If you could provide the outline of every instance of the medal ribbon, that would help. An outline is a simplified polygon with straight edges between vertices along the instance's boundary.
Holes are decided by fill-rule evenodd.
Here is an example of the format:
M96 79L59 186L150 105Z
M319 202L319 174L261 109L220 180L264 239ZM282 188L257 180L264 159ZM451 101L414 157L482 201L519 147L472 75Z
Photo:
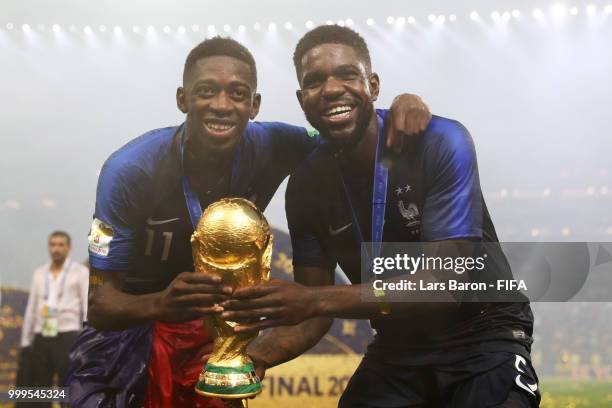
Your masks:
M62 274L61 280L57 296L57 300L58 304L62 296L68 271L72 265L72 261L65 263ZM45 281L44 301L47 302L49 297L50 288L51 280L51 272L49 269L47 276L46 283Z
M184 169L184 123L180 130L179 155L182 174L182 183L185 199L193 229L195 230L203 212L201 204L198 196L192 188L187 176L186 175ZM240 141L234 156L230 180L230 187L228 192L228 196L230 195L234 188L233 184L237 178L236 175L239 161L240 163L241 147L242 143Z
M374 173L372 203L372 217L371 221L372 231L371 235L372 253L370 254L367 248L362 248L365 252L368 268L372 267L373 259L380 256L384 227L388 179L388 168L383 163L383 150L385 139L385 128L383 119L379 115L378 120L377 145L374 167ZM350 197L350 192L340 171L342 185L351 211L353 230L361 248L364 241L364 239L356 213ZM379 303L380 312L384 315L390 314L390 307L385 303ZM384 291L380 290L374 290L374 297L385 297Z

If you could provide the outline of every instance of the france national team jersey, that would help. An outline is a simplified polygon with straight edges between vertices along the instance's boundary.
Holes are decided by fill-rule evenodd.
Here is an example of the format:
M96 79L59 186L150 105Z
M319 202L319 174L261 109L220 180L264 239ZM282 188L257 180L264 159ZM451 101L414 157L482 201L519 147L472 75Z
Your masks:
M460 122L434 116L415 149L406 149L400 154L388 153L389 168L383 242L411 242L465 239L494 242L498 240L481 192L474 146L469 132ZM363 176L353 177L342 172L328 145L322 143L291 176L286 195L286 210L293 248L293 262L295 266L312 266L332 269L338 264L353 283L361 283L361 263L360 243L356 235L348 199L352 205L365 241L370 241L372 212L372 178ZM501 304L481 309L482 304L464 304L459 310L433 316L410 318L373 319L372 324L379 334L375 343L384 344L383 349L403 351L411 350L438 351L446 347L488 342L494 352L496 348L527 354L531 341L533 317L527 302ZM511 272L502 251L495 255L496 273L503 274ZM378 110L379 128L388 111ZM348 198L342 183L342 178L347 188ZM401 353L393 356L400 359Z
M183 192L177 126L151 131L132 141L111 155L103 166L99 179L94 220L89 238L90 265L94 268L107 271L127 272L126 291L134 293L147 293L163 290L178 273L193 270L190 239L193 230ZM281 182L317 143L303 128L280 123L268 123L250 122L244 132L230 181L215 191L198 193L203 208L222 197L242 197L253 201L260 210L264 210Z
M183 173L179 153L179 126L151 131L133 140L111 155L103 166L99 179L94 219L89 236L90 265L95 269L126 273L125 291L137 294L161 291L181 272L194 270L190 240L193 231L182 186ZM203 363L199 360L213 338L205 331L202 318L191 322L171 323L156 322L122 331L99 331L89 325L81 332L70 353L71 366L66 384L70 389L71 407L153 407L164 406L225 407L220 400L195 394L194 387ZM311 138L305 128L279 123L249 122L243 134L233 168L228 166L227 183L221 183L209 191L196 191L203 208L222 197L243 197L255 203L260 210L264 211L280 183L318 144L318 138Z

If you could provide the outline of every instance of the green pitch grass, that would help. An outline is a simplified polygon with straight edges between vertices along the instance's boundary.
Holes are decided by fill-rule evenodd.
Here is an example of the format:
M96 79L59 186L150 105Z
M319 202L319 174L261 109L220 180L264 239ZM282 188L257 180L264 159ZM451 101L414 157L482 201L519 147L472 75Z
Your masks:
M579 381L564 379L544 379L541 383L541 391L542 395L541 408L608 408L612 407L612 381Z

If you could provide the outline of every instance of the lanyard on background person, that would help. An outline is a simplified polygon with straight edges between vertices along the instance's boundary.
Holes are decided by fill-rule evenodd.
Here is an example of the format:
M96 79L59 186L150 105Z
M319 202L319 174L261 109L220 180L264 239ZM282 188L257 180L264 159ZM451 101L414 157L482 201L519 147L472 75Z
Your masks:
M56 300L57 304L62 297L66 279L69 270L72 264L72 261L64 264L61 274L61 279L59 288L57 292ZM52 274L49 268L45 282L44 301L48 303L51 281L52 277L51 276Z
M183 190L191 222L194 230L195 230L203 212L200 200L196 192L192 188L184 169L184 130L185 126L183 123L180 130L180 138L179 151L182 176L182 182ZM233 184L236 179L236 175L241 153L241 141L239 141L233 160L230 178L228 196L233 190Z
M372 218L371 223L372 231L371 235L372 249L371 255L366 247L362 248L365 252L367 264L370 268L374 259L380 256L381 246L383 235L385 218L386 202L388 179L388 169L383 163L382 159L385 140L384 134L386 134L382 117L377 117L378 122L377 143L374 167L373 193L372 196ZM359 243L360 247L365 242L355 210L351 200L350 193L341 171L340 172L341 180L351 213L353 224L353 231ZM385 315L390 314L390 308L388 304L381 302L379 306L381 314ZM374 297L384 297L385 293L381 290L374 290Z

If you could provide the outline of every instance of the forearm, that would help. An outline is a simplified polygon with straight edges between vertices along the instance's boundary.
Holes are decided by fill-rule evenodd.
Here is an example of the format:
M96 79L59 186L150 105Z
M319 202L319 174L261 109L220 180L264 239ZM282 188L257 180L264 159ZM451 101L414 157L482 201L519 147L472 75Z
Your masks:
M37 296L36 275L34 275L24 315L23 320L21 342L21 346L24 347L31 345L32 340L34 333L34 319L35 315L38 311Z
M334 319L326 318L313 318L294 326L282 326L270 329L265 332L249 345L248 352L256 362L263 363L266 369L294 359L317 344L329 329Z
M27 305L23 320L22 332L21 339L21 346L24 347L31 345L33 335L34 327L34 321L33 308L35 307L31 298L30 298Z
M121 292L111 287L102 286L96 290L96 296L90 299L88 311L88 321L95 329L112 331L125 329L149 323L157 319L156 313L157 305L160 293L155 293L140 295L134 295Z
M461 302L446 291L438 291L432 294L418 294L418 298L409 299L401 297L408 295L404 293L386 293L381 297L376 297L377 301L368 301L374 297L374 288L371 283L358 285L328 286L311 288L315 310L314 315L335 318L360 319L410 317L440 311L457 309ZM439 282L432 276L422 272L418 279L424 282ZM385 282L398 281L405 278L415 281L414 276L393 278Z

